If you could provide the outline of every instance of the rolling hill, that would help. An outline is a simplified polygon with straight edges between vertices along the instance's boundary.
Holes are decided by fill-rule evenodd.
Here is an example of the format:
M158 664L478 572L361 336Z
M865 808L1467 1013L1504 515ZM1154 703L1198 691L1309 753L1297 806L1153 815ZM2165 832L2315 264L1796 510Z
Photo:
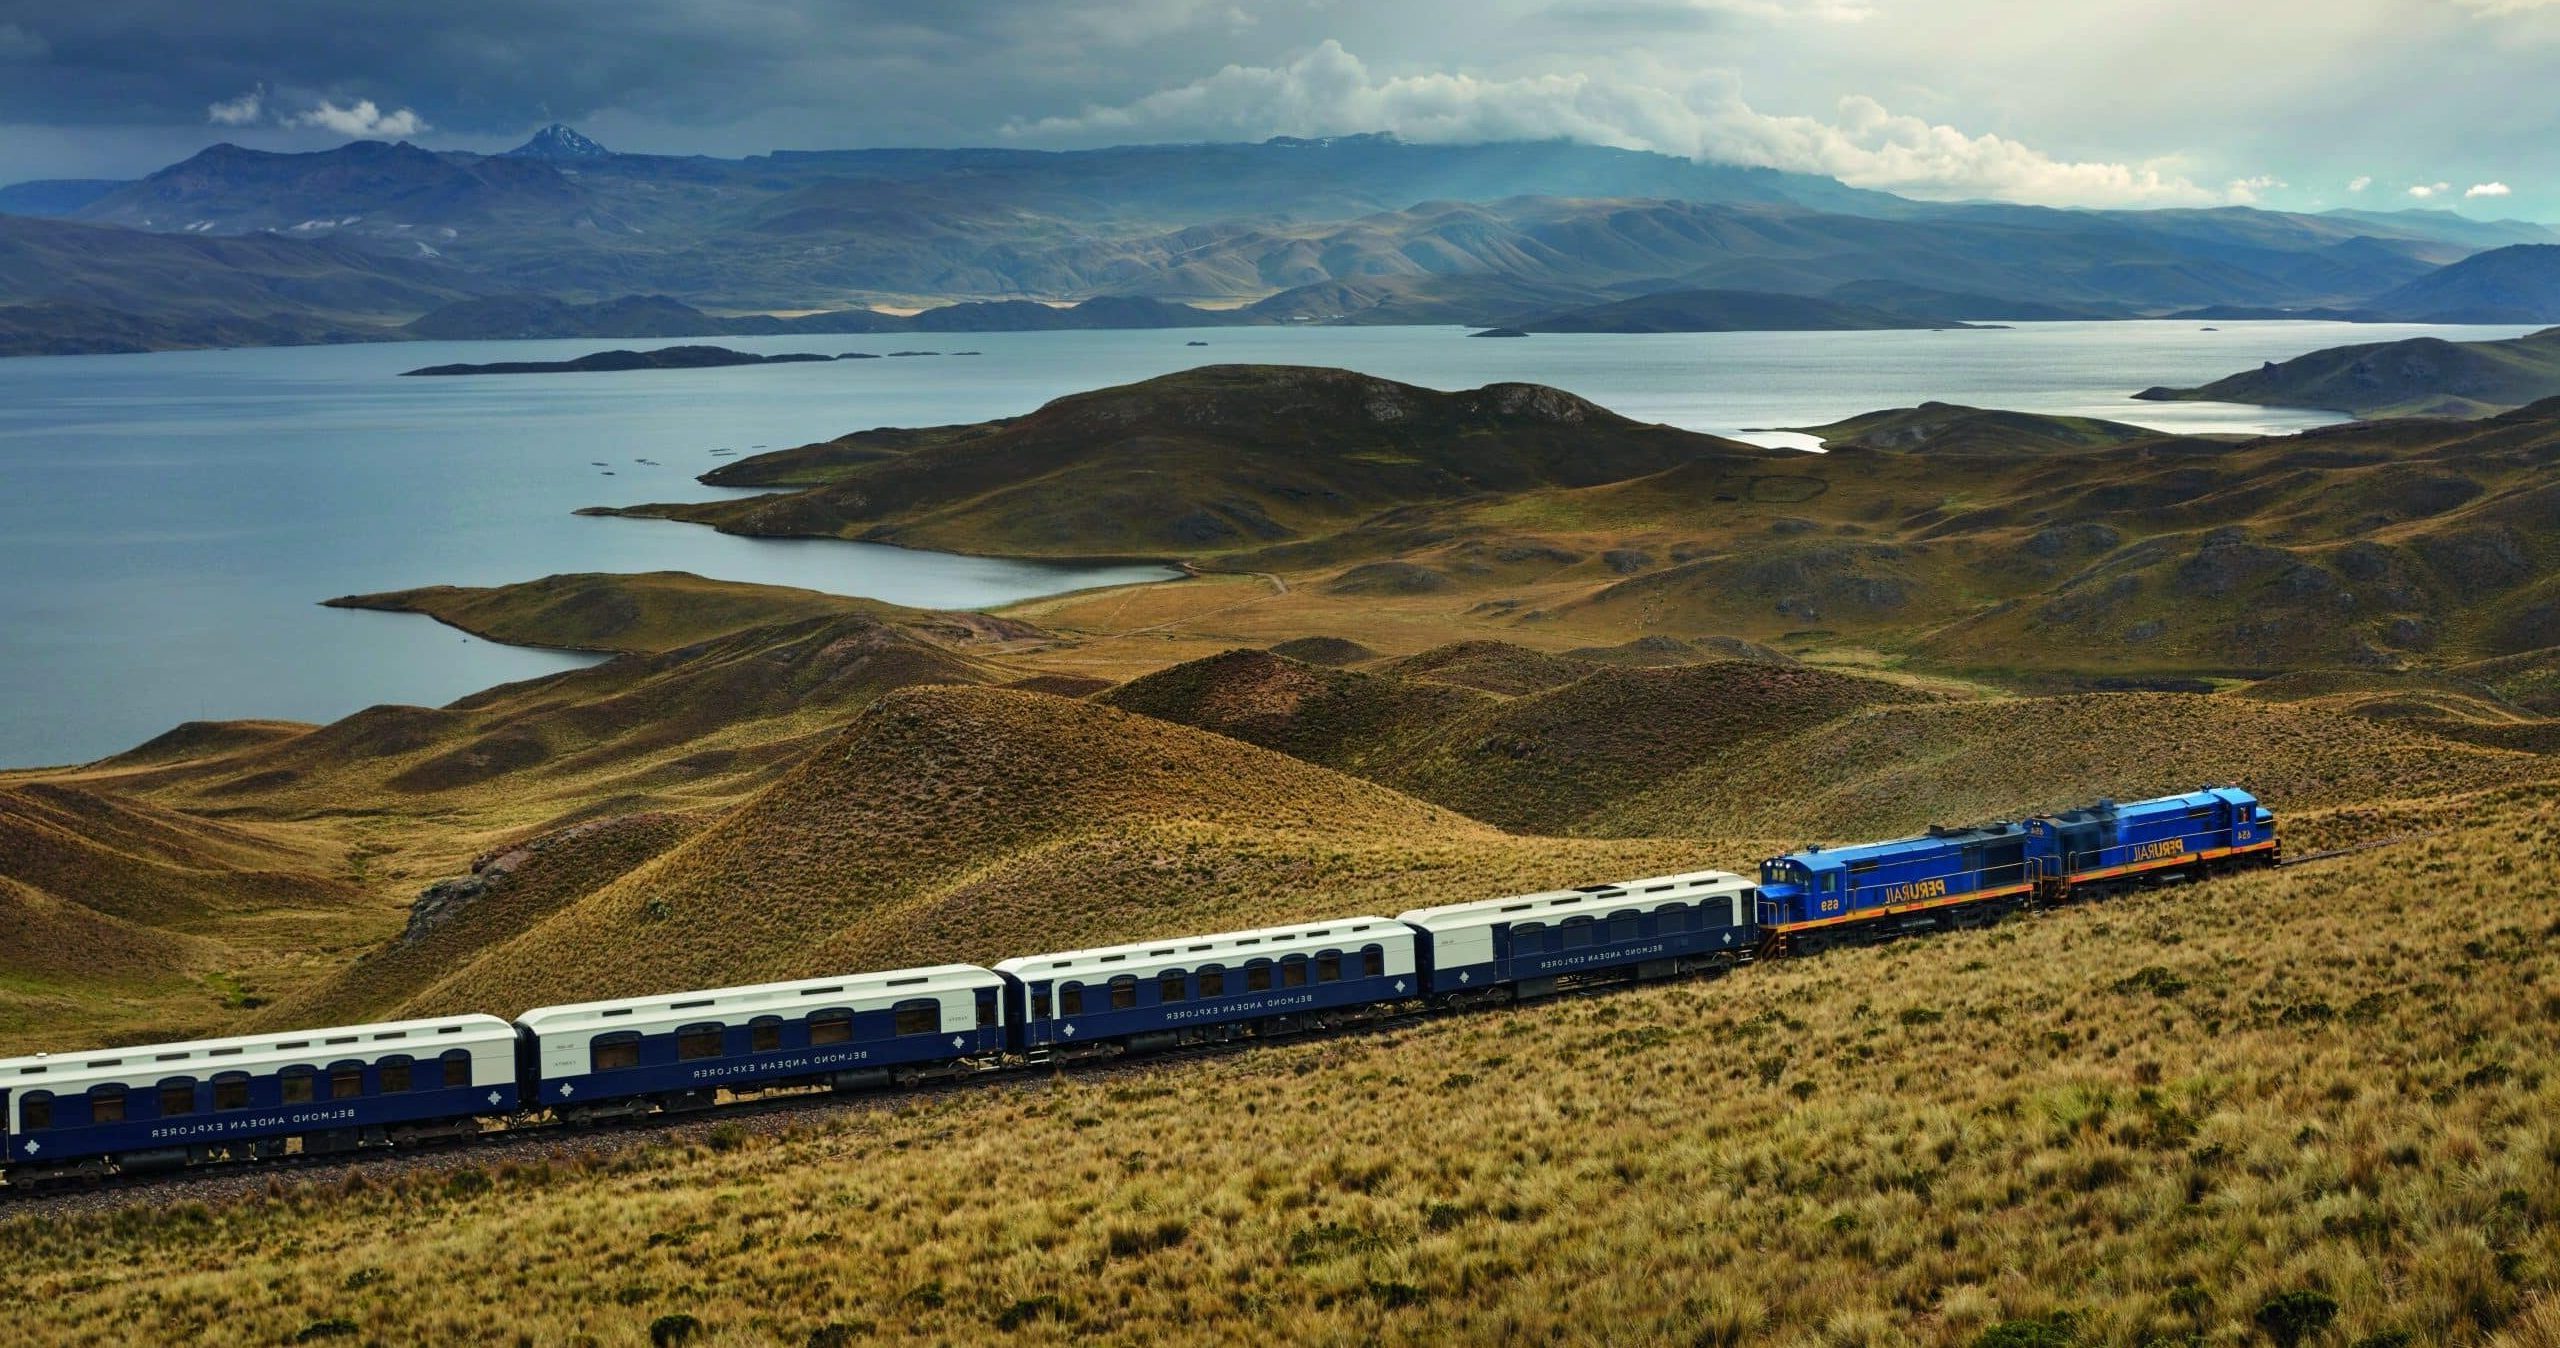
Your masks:
M1513 319L1506 326L1533 333L1643 333L1749 331L1829 331L1962 327L1962 323L1917 317L1884 308L1803 296L1734 290L1677 290Z
M2369 315L2389 321L2452 323L2560 323L2560 243L2543 242L2511 245L2481 252L2377 295L2362 307Z
M2560 396L2560 327L2523 337L2501 341L2453 342L2431 337L2329 348L2190 388L2155 387L2134 395L2149 400L2200 400L2318 408L2365 417L2412 416L2478 416Z
M698 505L649 505L605 512L689 520L736 533L775 536L834 536L1021 556L1206 556L1329 532L1393 508L1545 486L1584 486L1654 472L1701 459L1766 460L1777 452L1625 419L1562 391L1531 385L1495 385L1462 393L1444 393L1342 371L1294 367L1210 366L1055 401L1024 417L973 426L859 433L836 441L739 460L704 478L721 486L808 484L796 492Z

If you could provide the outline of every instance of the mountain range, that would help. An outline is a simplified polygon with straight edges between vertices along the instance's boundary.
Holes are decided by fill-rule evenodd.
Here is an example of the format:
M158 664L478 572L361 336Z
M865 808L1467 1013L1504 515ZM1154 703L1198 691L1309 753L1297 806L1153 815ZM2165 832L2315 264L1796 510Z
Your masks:
M2528 315L2560 321L2560 233L2522 222L2476 222L2442 211L2295 214L2247 209L2097 211L1915 202L1813 176L1551 141L1419 146L1381 135L1085 150L893 149L777 153L734 160L619 153L557 125L510 152L490 156L368 140L300 155L219 145L134 182L60 181L0 188L0 211L52 219L53 234L28 235L29 218L0 220L0 306L89 305L0 318L24 333L9 350L113 349L83 332L122 331L135 346L191 344L207 316L305 341L384 336L452 301L519 295L566 309L662 295L715 316L834 311L836 324L872 322L858 312L972 301L1147 300L1250 308L1241 317L1199 321L1500 323L1670 291L1723 289L1811 297L1927 322L2149 315L2220 307L2275 312L2325 309L2365 316ZM403 304L356 312L253 280L248 301L231 269L293 270L324 292L398 276L417 293ZM165 288L167 240L258 242L256 257L208 257L201 278ZM500 335L528 325L521 313L463 309L428 325L442 335ZM1024 304L966 316L982 326L1060 324ZM584 326L554 311L529 323L595 337L660 335ZM2457 284L2439 273L2476 255L2502 260Z

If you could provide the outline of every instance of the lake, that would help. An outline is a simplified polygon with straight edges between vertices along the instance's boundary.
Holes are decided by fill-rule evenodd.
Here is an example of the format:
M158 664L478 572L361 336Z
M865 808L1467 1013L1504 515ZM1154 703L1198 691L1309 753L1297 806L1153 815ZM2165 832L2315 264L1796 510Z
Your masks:
M874 426L958 423L1025 412L1051 397L1215 361L1326 363L1446 389L1514 379L1559 385L1630 416L1714 432L1809 424L1926 399L2114 418L2183 431L2287 431L2336 419L2323 413L2128 400L2142 386L2192 383L2326 346L2431 333L2459 339L2513 336L2530 329L2272 323L2046 323L1982 331L1547 336L1482 341L1453 328L1311 328L706 339L755 352L926 349L980 354L689 371L400 379L399 371L434 363L559 358L661 340L431 343L0 360L0 766L77 761L124 749L183 720L252 717L328 720L381 701L438 704L485 686L583 665L590 657L497 646L416 616L319 609L324 597L437 583L492 584L572 571L684 570L726 579L794 585L927 607L971 607L1170 574L1156 567L1049 567L829 541L746 540L672 522L574 517L578 506L705 498L693 476L732 458Z

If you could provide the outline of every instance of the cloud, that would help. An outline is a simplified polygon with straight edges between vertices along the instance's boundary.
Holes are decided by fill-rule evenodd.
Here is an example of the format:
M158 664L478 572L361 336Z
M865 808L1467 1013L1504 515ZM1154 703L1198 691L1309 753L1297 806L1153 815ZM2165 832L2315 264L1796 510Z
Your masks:
M2492 181L2473 185L2465 193L2466 198L2489 198L2511 196L2512 189L2504 182Z
M2232 203L2245 205L2256 204L2265 192L2284 188L2290 185L2274 175L2260 175L2252 177L2232 180L2225 188L2225 198Z
M2431 185L2426 184L2412 185L2407 190L2407 195L2419 199L2428 199L2451 190L2450 183L2438 182Z
M1328 39L1284 66L1237 66L1115 106L1089 106L1077 114L1008 123L1006 135L1036 142L1103 138L1322 135L1384 130L1421 142L1562 139L1836 177L1853 185L1940 198L1987 197L2054 205L2193 204L2237 200L2273 180L2242 179L2217 192L2182 176L2174 158L2132 163L2063 160L2005 136L1972 133L1893 111L1863 94L1841 98L1833 118L1762 113L1747 104L1728 77L1712 74L1676 84L1608 80L1583 72L1490 79L1448 72L1378 77L1338 42Z
M2457 7L2485 16L2500 17L2524 14L2547 9L2560 8L2560 0L2455 0Z
M430 125L410 108L404 108L385 114L371 99L360 99L345 107L325 98L311 109L282 119L285 126L319 128L350 137L403 137L418 134Z
M206 118L211 123L224 126L243 126L257 123L263 114L264 88L259 86L234 98L211 103L206 109Z
M14 23L0 23L0 62L36 62L44 59L51 52L51 44L41 35Z
M2352 193L2362 193L2371 186L2373 179L2370 175L2359 175L2348 182L2346 190Z

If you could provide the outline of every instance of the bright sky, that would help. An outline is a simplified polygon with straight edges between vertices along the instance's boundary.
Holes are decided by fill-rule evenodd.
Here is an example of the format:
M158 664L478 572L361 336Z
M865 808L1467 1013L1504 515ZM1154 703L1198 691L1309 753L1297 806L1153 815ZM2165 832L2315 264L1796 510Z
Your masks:
M455 148L499 149L549 120L567 120L618 149L719 153L897 144L1054 146L1390 130L1417 141L1557 136L1819 173L1915 196L2087 205L2248 203L2298 209L2447 207L2477 216L2560 220L2560 0L848 0L373 0L264 0L252 6L189 0L0 0L0 178L137 175L216 141L312 149L366 134Z

